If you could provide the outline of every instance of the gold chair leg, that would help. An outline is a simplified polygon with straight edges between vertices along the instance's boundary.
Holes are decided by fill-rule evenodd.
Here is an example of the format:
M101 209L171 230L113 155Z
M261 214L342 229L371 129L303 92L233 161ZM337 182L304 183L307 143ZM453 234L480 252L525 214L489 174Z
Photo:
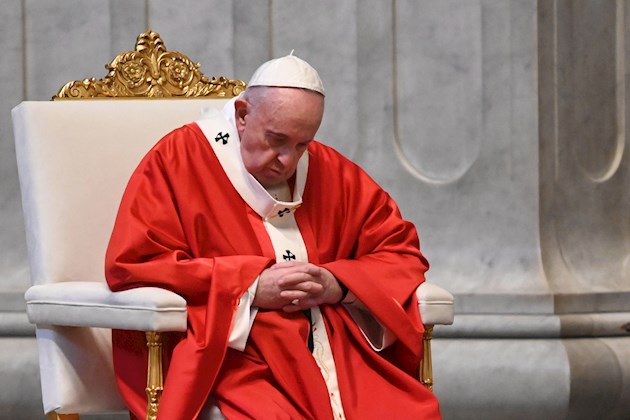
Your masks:
M147 408L147 420L156 420L161 396L163 389L162 354L162 345L160 333L156 332L146 332L148 351L148 361L147 384L146 391L148 403Z
M431 346L432 331L434 326L432 325L425 325L425 331L423 335L423 357L421 362L420 371L420 376L422 384L428 388L429 390L433 391L433 376L432 369Z
M148 361L147 384L146 391L148 403L147 404L147 420L156 420L160 400L163 389L162 352L162 345L160 333L156 332L146 332L146 336L148 349ZM51 412L47 414L47 420L79 420L79 414L59 414L55 412Z
M47 420L79 420L79 415L77 414L59 414L53 411L54 412L49 412L47 415Z

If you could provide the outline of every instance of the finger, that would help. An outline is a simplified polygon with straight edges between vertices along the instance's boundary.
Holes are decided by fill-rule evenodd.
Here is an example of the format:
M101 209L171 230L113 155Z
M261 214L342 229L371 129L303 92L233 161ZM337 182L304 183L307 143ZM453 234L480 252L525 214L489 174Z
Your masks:
M287 261L283 262L279 262L271 266L270 268L275 270L279 269L283 269L297 267L302 266L310 264L309 263L302 261Z
M322 276L322 269L314 264L304 262L294 261L286 262L278 263L272 266L276 270L284 270L288 272L301 272L313 275L314 276Z
M303 300L308 298L310 294L304 291L296 290L285 290L280 293L281 298L291 302Z
M292 300L295 299L302 299L307 298L316 299L320 298L325 291L323 285L316 283L309 282L305 283L302 283L295 286L293 288L281 290L279 294L280 297Z
M270 270L273 271L275 276L281 277L297 273L304 273L308 274L314 271L308 267L308 264L304 263L289 263L285 264L284 262L280 264L276 264L271 267Z
M281 293L283 292L300 291L315 296L322 294L325 290L324 286L318 283L310 281L305 281L307 282L303 282L286 286L279 286Z
M302 301L307 299L312 300L317 299L321 300L321 293L313 293L305 292L301 290L285 290L280 293L280 297L284 300L292 301L297 300Z
M301 272L288 272L283 274L278 280L279 287L284 288L290 288L295 286L298 284L306 282L313 282L317 283L318 278L307 273Z
M321 276L322 274L322 269L314 264L309 263L297 268L296 266L296 270L303 271L301 272L307 273L314 276Z

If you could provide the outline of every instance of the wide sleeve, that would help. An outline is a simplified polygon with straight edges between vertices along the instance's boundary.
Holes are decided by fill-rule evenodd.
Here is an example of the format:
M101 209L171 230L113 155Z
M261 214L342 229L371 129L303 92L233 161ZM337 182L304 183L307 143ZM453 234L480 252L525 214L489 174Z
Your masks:
M229 249L225 253L217 244L225 242L220 230L212 228L209 216L204 214L212 211L203 208L198 198L187 200L186 196L207 195L199 178L203 163L199 163L195 151L182 146L184 133L175 132L161 141L143 160L132 176L123 197L106 254L105 271L108 284L113 291L142 286L156 286L170 290L184 297L189 304L204 303L212 282L214 272L222 265L228 266L231 274L212 285L227 296L240 297L269 263L269 259L258 255L238 255L236 250ZM206 228L202 231L197 227L202 222Z
M205 401L225 355L241 298L263 270L273 262L270 258L263 257L244 208L224 175L205 138L195 127L185 126L166 136L147 154L131 177L122 199L106 254L105 273L110 288L115 291L144 286L155 286L173 291L187 300L188 331L177 339L172 351L160 411L162 418L194 418L197 410ZM147 375L138 366L146 366L146 346L143 342L143 335L128 331L113 331L114 362L119 388L127 405L137 418L146 416L146 398L144 390Z
M322 266L326 268L353 293L361 303L378 321L383 327L393 333L396 338L415 353L419 351L422 327L414 291L425 279L428 263L420 251L417 231L412 223L403 219L395 201L359 167L326 148L311 160L314 164L312 174L329 180L326 184L316 183L310 184L310 199L334 203L335 209L328 211L323 208L315 208L312 215L314 234L320 246ZM321 212L334 216L327 218L317 216ZM332 180L325 173L334 173L338 176Z

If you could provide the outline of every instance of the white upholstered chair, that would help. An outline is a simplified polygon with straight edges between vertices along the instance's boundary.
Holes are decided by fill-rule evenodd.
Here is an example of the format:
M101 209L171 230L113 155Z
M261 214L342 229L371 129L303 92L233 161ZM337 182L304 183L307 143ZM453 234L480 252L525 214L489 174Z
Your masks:
M114 293L108 289L104 276L104 255L121 197L129 177L143 156L157 140L172 129L196 119L204 108L223 106L227 97L237 94L245 86L239 81L204 78L184 55L166 52L158 34L148 32L140 35L135 52L123 53L112 62L109 74L103 79L71 82L57 94L62 97L106 97L98 100L80 99L40 102L22 102L12 113L33 286L25 293L29 321L35 324L39 353L44 411L51 418L77 418L79 413L96 413L126 410L115 385L111 353L111 328L146 331L150 343L149 380L147 387L149 414L154 416L161 389L161 354L158 340L160 331L186 331L186 304L183 298L166 290L155 288L141 288ZM450 324L453 319L453 296L437 286L427 283L418 289L422 317L428 328L435 324ZM146 79L152 69L143 69L139 57L148 53L160 58L158 70L163 71L162 84ZM427 386L431 386L430 351L425 351L422 379ZM147 83L135 84L134 90L121 85L143 77ZM146 99L120 100L115 96L143 95ZM193 96L187 99L163 99L159 96ZM429 346L430 332L429 328L425 343Z

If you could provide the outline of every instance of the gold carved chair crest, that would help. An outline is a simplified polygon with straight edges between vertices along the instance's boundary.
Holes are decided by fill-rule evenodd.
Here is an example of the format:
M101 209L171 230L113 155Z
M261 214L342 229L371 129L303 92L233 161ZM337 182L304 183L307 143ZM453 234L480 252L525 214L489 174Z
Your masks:
M205 77L199 69L200 64L192 62L187 56L181 53L168 51L158 33L149 30L139 35L134 51L130 51L120 54L109 64L105 66L109 73L103 78L98 80L94 78L72 81L64 85L52 99L132 98L155 98L234 97L241 93L247 85L241 80L231 80L224 77Z

